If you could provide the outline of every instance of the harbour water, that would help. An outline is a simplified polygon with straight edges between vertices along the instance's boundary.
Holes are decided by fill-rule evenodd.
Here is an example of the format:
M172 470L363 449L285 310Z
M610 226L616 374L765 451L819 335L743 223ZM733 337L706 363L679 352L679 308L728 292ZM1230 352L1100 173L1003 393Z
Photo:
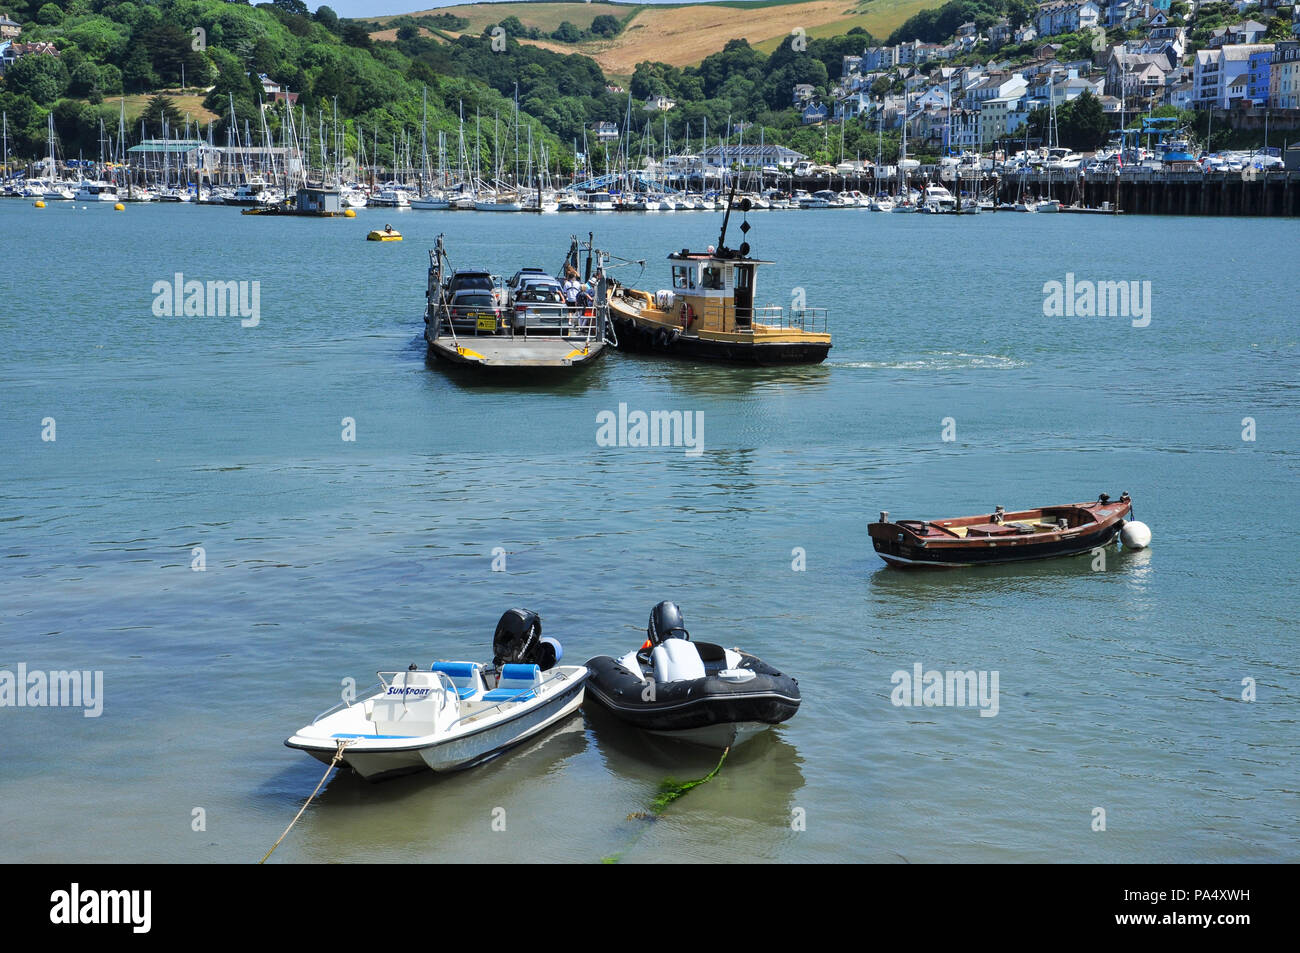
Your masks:
M665 362L615 353L569 381L482 381L427 364L421 318L427 251L443 231L454 266L557 267L573 232L636 264L612 272L632 287L668 288L667 252L716 242L720 214L518 215L364 211L353 220L247 219L228 209L177 206L83 207L0 202L0 669L102 671L102 715L52 707L0 707L0 861L252 862L266 852L320 778L323 767L281 741L339 698L343 680L441 658L486 659L496 618L511 605L536 609L572 661L640 645L651 605L677 600L695 637L744 647L798 677L805 703L793 719L731 755L716 778L679 799L655 822L641 817L663 778L704 776L714 756L642 737L589 713L487 767L376 784L335 776L275 854L275 861L1094 861L1296 861L1298 852L1297 551L1286 525L1296 506L1300 325L1284 251L1296 242L1289 220L1019 215L905 216L843 210L750 213L760 302L830 307L834 346L824 366L764 370ZM1155 534L1150 550L1027 565L922 575L886 570L865 535L878 513L929 519L1123 493ZM597 445L597 415L620 408L700 413L704 450ZM259 282L256 327L235 316L157 317L155 283L185 280ZM997 673L997 708L896 705L895 673L925 670ZM1150 281L1149 316L1046 316L1045 283ZM363 241L388 220L406 235L402 244Z

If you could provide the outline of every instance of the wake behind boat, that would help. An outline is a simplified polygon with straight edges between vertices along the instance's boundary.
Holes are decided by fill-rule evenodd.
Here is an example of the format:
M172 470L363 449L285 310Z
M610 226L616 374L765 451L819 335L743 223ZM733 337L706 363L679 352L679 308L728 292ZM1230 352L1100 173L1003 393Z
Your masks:
M1149 543L1151 534L1145 524L1127 519L1133 508L1127 492L1114 502L1104 493L1094 502L1064 504L1010 512L999 505L993 514L937 520L889 520L889 513L882 511L880 521L869 524L868 531L876 552L888 565L899 568L952 568L1082 554L1110 543L1119 535L1127 548L1142 549Z
M655 733L713 747L735 746L769 727L793 717L802 702L797 681L750 654L711 643L691 641L678 607L672 602L661 602L651 612L645 645L619 659L602 655L588 660L590 699L606 707L617 717L631 725Z
M343 745L341 762L370 781L429 768L441 772L463 769L482 763L574 714L582 703L589 669L582 665L559 666L563 651L554 639L541 639L541 617L529 610L511 609L502 616L494 637L494 658L491 666L465 661L436 661L425 671L413 665L406 671L379 672L379 690L353 703L345 702L322 713L284 742L289 747L303 750L324 763L331 763Z

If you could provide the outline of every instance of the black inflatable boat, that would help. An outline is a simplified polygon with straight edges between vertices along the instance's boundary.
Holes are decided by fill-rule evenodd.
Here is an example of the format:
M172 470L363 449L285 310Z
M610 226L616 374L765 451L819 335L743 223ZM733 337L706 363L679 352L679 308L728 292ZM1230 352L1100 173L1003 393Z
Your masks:
M601 704L630 725L664 735L720 747L739 744L768 726L785 721L795 714L801 702L797 681L750 654L711 643L690 640L677 605L663 601L652 610L645 645L620 659L600 655L588 661L587 698Z

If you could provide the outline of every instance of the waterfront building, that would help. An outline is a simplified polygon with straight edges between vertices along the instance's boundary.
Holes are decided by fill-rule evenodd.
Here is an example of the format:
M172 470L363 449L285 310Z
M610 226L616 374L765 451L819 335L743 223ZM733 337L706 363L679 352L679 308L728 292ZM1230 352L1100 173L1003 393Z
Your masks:
M1194 75L1193 108L1226 108L1230 100L1229 89L1239 85L1237 80L1250 74L1250 61L1252 54L1265 50L1272 51L1272 44L1244 44L1222 46L1217 48L1197 51ZM1239 98L1245 98L1249 85L1247 81Z
M1275 45L1270 62L1270 93L1269 102L1271 106L1288 109L1300 109L1300 41L1288 40L1279 42Z

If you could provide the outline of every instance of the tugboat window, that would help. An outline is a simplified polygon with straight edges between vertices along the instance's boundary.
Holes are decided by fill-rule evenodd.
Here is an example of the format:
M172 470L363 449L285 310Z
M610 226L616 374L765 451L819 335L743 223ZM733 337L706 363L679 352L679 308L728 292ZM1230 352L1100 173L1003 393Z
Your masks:
M679 265L673 267L673 287L676 289L693 289L695 286L693 279L694 266L683 266Z
M711 290L724 290L722 270L720 267L705 267L703 274L703 280L702 285L704 289Z

